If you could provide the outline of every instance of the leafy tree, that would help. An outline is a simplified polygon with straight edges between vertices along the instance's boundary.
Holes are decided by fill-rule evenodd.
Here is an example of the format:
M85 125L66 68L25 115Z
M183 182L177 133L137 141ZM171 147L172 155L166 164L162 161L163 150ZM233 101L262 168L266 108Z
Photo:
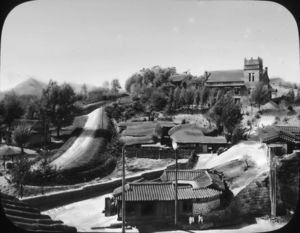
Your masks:
M246 139L246 129L241 126L243 125L239 124L237 125L236 125L233 131L231 140L232 144L235 144L242 140Z
M175 110L180 107L180 98L181 88L178 86L177 86L174 91L173 96L174 104L174 108Z
M194 99L194 95L196 92L195 88L193 87L187 87L185 95L185 103L189 105L193 104Z
M295 97L295 101L293 101L297 104L300 104L300 89L297 89L297 95Z
M24 157L17 159L11 171L12 182L14 183L17 188L20 197L24 196L23 195L23 186L26 179L30 171L31 164L29 160L26 156L22 156Z
M200 88L197 88L195 92L194 93L194 97L193 104L197 106L200 104L201 95Z
M204 104L207 102L209 94L209 91L207 87L205 86L204 85L201 91L201 96L200 100L202 106Z
M224 133L228 134L230 138L236 125L239 124L242 119L241 108L240 104L235 104L231 92L229 92L225 94L224 98L219 99L211 110L210 113L211 118L214 119L219 129L223 127Z
M294 90L292 89L290 89L286 95L286 98L289 103L294 103L295 99L295 97Z
M251 101L255 102L258 106L260 110L260 106L266 103L270 100L271 96L271 90L268 85L267 85L262 82L258 82L255 87L251 95Z
M121 88L120 84L118 79L115 79L111 81L111 87L112 93L116 94L120 92L119 91Z
M158 111L163 110L166 105L168 100L167 96L163 93L159 91L155 90L152 93L150 101L150 103L153 108L153 110Z
M31 134L31 129L27 126L24 124L19 124L14 130L12 135L15 142L21 149L21 152L23 155L24 151L24 147L25 145L28 141Z
M12 123L15 119L19 118L23 115L24 111L19 97L13 92L10 92L5 95L3 100L2 103L2 108L4 120L5 123L8 124L9 128L10 128Z
M181 88L180 92L179 101L179 106L181 107L185 105L186 103L187 105L186 100L186 89L185 88Z
M74 118L74 114L76 110L74 104L76 100L76 95L72 87L68 84L63 84L62 86L58 86L56 82L50 81L47 87L43 90L42 103L43 109L51 121L56 127L57 137L61 136L60 135L60 130L63 125L70 124Z

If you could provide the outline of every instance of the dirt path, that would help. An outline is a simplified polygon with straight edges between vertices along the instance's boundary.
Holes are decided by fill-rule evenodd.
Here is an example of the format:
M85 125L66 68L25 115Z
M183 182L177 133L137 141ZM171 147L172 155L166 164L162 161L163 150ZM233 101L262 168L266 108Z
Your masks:
M83 130L79 137L77 138L69 149L58 158L51 162L51 165L56 166L57 169L64 169L78 166L82 163L87 161L94 156L91 150L97 142L98 144L101 138L94 138L96 130L103 128L106 129L108 124L106 115L105 114L103 108L99 108L88 114L88 118L83 128Z

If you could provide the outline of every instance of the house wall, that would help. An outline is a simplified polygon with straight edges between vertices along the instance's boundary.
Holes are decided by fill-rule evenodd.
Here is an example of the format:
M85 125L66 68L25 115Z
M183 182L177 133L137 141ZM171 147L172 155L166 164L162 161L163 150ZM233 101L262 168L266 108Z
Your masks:
M147 223L164 222L169 223L167 222L172 222L174 218L174 201L146 201L144 202L126 202L126 221L130 224L134 224L132 225ZM153 205L153 213L148 215L143 214L143 209L147 209L148 205ZM122 210L120 207L118 215L121 220L122 212ZM130 212L128 208L132 208Z
M220 205L220 200L219 198L217 199L205 202L197 202L193 203L193 213L194 215L205 214L209 213L210 211L219 207Z

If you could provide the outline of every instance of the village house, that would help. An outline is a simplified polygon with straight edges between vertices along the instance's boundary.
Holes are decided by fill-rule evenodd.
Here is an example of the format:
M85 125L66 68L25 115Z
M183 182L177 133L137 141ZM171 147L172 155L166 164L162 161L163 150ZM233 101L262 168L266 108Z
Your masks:
M267 144L268 145L273 144L277 144L281 145L283 150L282 152L285 154L290 154L295 150L300 150L300 127L292 126L276 126L274 130L264 135L262 139L262 142Z
M193 150L198 153L202 153L215 152L221 147L227 147L228 145L226 138L223 136L208 136L204 135L203 131L205 131L205 129L200 127L196 124L184 124L176 126L169 130L169 133L171 140L177 143L179 148Z
M126 203L125 206L126 222L131 225L153 224L157 223L172 224L174 220L175 187L173 182L146 182L142 183L128 183L125 188L125 199ZM178 187L178 207L179 221L187 223L189 216L196 216L200 214L204 215L210 211L219 207L220 207L220 198L221 192L217 190L209 188L192 188L185 186ZM114 191L114 198L116 202L118 218L122 219L122 193L120 187Z
M258 82L260 81L266 84L271 88L268 73L268 69L266 66L263 70L263 60L259 57L256 59L251 58L249 59L244 58L244 69L229 70L207 71L205 73L206 81L205 86L211 89L222 89L233 90L234 96L233 96L236 103L242 102L245 103L249 103L249 97Z

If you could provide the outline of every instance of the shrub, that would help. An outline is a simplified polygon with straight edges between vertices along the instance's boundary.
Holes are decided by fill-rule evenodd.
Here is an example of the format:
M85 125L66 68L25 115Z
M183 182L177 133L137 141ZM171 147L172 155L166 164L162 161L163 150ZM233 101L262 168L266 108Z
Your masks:
M257 112L255 116L258 120L260 117L261 117L259 112Z

